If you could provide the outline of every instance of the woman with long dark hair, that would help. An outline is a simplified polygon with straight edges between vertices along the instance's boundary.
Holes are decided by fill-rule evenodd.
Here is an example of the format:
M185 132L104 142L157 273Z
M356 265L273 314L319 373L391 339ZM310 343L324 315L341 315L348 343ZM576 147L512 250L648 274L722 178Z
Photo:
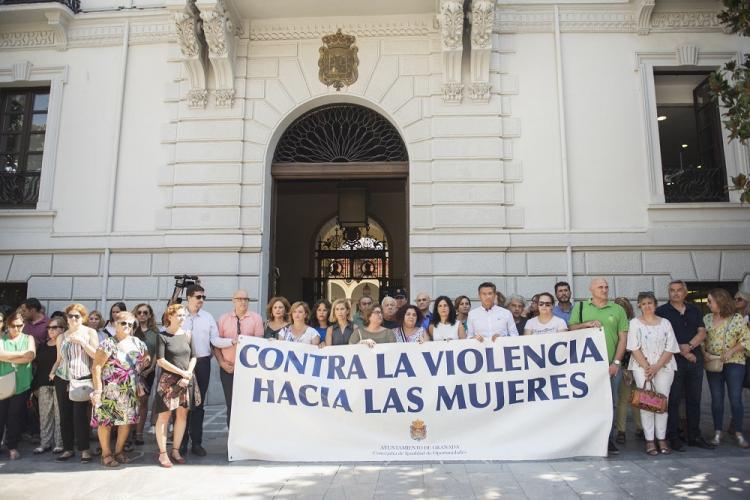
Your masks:
M457 313L452 302L448 296L439 296L434 302L432 316L428 330L429 338L434 341L442 341L465 339L466 333L462 322L457 320Z

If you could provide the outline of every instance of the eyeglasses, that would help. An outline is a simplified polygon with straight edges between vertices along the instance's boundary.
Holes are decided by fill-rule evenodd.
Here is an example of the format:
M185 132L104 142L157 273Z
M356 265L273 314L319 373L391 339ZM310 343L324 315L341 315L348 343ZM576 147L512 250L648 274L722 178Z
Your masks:
M128 327L132 328L134 326L134 322L122 321L118 321L117 324L122 327Z
M48 325L47 330L61 330L64 328L61 326L49 326Z
M7 326L10 328L21 329L25 326L23 323L19 324L14 324L12 323Z
M80 320L82 316L78 314L69 314L71 313L67 314L67 318L73 320Z
M141 315L149 315L149 311L147 310L140 310L136 312L138 313L136 314Z
M554 304L551 302L540 302L542 301L538 302L538 305L541 306L551 307Z
M198 300L205 300L207 298L205 294L200 294L198 295L194 295L193 297Z

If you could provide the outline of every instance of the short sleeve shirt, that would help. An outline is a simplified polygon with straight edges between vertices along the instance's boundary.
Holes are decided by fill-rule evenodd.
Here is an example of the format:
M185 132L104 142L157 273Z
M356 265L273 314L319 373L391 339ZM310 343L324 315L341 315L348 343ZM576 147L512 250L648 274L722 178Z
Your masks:
M659 316L668 320L672 327L678 344L688 344L697 333L698 329L704 327L704 322L701 313L697 307L689 303L685 303L685 308L684 313L680 313L671 303L666 303L656 308L655 312Z
M591 299L587 299L589 300L577 302L571 312L569 324L570 326L597 320L601 323L604 330L609 362L611 363L614 359L619 339L619 332L627 332L629 327L627 317L623 308L614 302L610 301L602 307L598 307L592 303Z
M558 317L554 316L546 323L541 323L538 316L537 316L527 320L523 330L530 330L532 335L540 334L561 332L567 330L567 325L565 321Z
M679 353L679 347L671 325L669 321L662 317L658 325L648 325L644 323L637 318L633 318L630 322L628 331L627 346L628 351L640 350L650 365L656 364L664 352ZM677 366L673 355L670 360L663 368L665 371L675 371ZM645 370L640 366L635 358L631 356L628 369L633 370Z

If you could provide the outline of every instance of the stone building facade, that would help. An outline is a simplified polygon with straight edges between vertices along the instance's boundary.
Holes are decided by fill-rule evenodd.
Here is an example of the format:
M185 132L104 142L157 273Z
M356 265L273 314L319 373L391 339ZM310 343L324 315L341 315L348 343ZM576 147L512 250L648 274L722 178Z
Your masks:
M286 259L312 259L320 232L337 210L305 197L304 184L316 179L274 165L274 153L285 131L308 112L328 105L367 107L397 129L409 157L401 175L373 167L371 178L383 180L383 202L376 202L381 183L366 184L376 219L390 237L391 279L417 293L476 296L476 284L489 278L504 292L531 295L567 278L577 297L586 296L588 279L602 275L609 278L613 294L633 298L640 290L654 290L663 298L670 279L727 283L750 289L750 212L732 192L719 201L670 202L660 150L659 98L670 90L663 78L710 70L748 51L748 40L725 33L716 19L717 3L668 0L617 0L597 3L430 0L332 3L219 0L84 0L73 2L0 4L0 89L50 87L44 152L33 206L0 208L0 281L27 284L27 295L39 297L51 312L74 300L101 310L116 300L145 301L161 308L172 290L174 274L199 274L210 297L206 307L217 314L227 309L234 289L247 288L255 309L262 309L283 270L274 259L289 248L296 250ZM358 79L339 91L319 81L321 38L338 31L357 37ZM723 131L724 181L748 169L748 148L727 140ZM278 188L297 174L300 199L282 196ZM349 165L337 175L319 174L329 183L359 180ZM295 217L278 228L275 220L286 202ZM282 232L298 236L281 250L274 246ZM307 211L319 220L300 225ZM310 183L309 193L330 185Z

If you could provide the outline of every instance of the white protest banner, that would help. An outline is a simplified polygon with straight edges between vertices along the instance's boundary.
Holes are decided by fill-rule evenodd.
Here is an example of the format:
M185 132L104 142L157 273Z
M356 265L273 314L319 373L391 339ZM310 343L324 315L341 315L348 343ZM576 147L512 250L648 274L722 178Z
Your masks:
M230 461L246 459L307 462L465 460L532 460L582 456L606 456L608 436L612 425L612 404L606 346L602 329L588 329L556 334L499 338L496 342L471 340L414 344L379 344L372 348L362 345L319 348L290 342L241 337L237 351L228 453Z

